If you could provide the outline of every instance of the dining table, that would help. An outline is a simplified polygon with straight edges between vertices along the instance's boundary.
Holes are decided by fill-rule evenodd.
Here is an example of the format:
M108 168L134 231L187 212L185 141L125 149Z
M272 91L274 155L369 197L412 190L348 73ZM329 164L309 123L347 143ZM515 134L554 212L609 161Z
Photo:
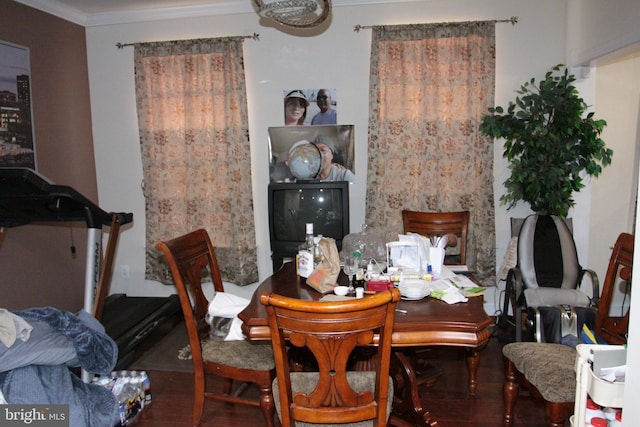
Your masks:
M404 300L398 301L392 337L394 360L392 364L394 381L403 383L400 388L402 395L394 399L394 413L408 421L410 425L436 427L437 422L420 402L418 392L418 377L410 356L412 350L418 348L443 346L450 347L460 347L466 349L466 363L468 371L468 392L475 395L477 388L477 375L481 351L488 343L491 333L490 328L493 322L484 309L482 295L468 298L466 302L450 304L438 299L428 297L417 300ZM260 302L260 295L266 292L273 293L293 298L318 301L327 297L306 283L306 279L296 275L295 262L286 262L281 268L259 284L248 305L238 316L242 322L242 331L249 340L271 340L266 309ZM349 281L342 271L338 278L338 284L345 284Z

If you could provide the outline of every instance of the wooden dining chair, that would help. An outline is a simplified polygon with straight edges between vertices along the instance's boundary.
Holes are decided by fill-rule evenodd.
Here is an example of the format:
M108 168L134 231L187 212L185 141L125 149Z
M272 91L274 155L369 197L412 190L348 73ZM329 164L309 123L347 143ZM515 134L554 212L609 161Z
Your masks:
M255 406L261 409L267 427L272 427L275 414L275 409L272 391L272 382L275 377L275 364L270 344L255 343L248 340L225 341L210 339L210 325L204 320L208 312L209 302L202 289L202 279L210 274L216 293L225 291L213 246L206 231L200 229L168 241L161 241L156 246L166 256L179 297L191 348L194 376L194 392L193 425L198 426L203 413L205 398L226 402ZM223 378L223 389L219 392L207 391L206 381L208 373ZM257 384L260 390L260 400L250 399L241 396L248 382ZM232 393L234 380L241 384Z
M394 322L396 302L401 298L397 288L363 298L340 301L308 301L286 297L266 292L261 295L260 301L266 308L276 364L277 378L273 386L276 410L283 427L301 425L342 426L387 426L393 399L393 385L389 375L391 355L391 338ZM317 371L296 372L290 367L287 345L297 348L306 348L315 357ZM364 346L373 352L371 371L349 370L354 350Z
M467 234L470 215L470 211L446 212L424 212L408 210L403 210L402 214L404 233L413 232L428 237L449 235L449 246L457 247L456 253L446 254L444 263L451 265L466 265L466 254ZM452 236L455 236L455 242Z
M404 233L413 232L428 237L440 237L448 234L449 242L448 247L458 247L454 250L449 249L445 255L444 264L453 265L466 265L466 251L467 235L470 211L444 212L427 212L407 210L403 210L402 214ZM411 348L402 351L410 360L416 373L418 384L432 387L443 373L441 368L430 363L428 355L430 348Z

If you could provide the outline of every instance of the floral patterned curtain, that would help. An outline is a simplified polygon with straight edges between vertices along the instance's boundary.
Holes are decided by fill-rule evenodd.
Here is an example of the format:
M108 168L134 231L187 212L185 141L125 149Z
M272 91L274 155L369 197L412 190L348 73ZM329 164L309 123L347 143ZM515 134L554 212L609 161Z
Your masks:
M484 285L495 285L495 236L493 182L493 142L478 131L482 115L494 104L495 43L494 38L495 21L387 26L373 27L371 57L370 101L366 222L385 233L386 241L397 240L397 234L403 234L401 210L406 209L421 211L471 211L467 243L467 264Z
M148 43L135 45L136 95L143 167L146 216L146 278L172 284L169 269L154 246L158 241L173 238L199 228L207 229L214 245L224 280L243 286L258 280L251 180L250 152L242 44L244 37Z

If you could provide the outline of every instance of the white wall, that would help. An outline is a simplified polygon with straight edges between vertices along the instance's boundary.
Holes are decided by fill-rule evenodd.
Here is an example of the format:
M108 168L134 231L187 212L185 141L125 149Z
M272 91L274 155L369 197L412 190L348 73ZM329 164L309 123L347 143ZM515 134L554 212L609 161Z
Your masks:
M404 3L334 7L331 26L324 33L313 36L287 34L275 28L259 26L259 17L254 13L91 27L87 27L87 41L96 163L100 204L109 210L134 212L134 226L124 230L120 238L111 292L124 292L130 295L161 295L173 292L173 288L144 281L144 201L140 187L142 176L134 90L133 47L117 49L115 43L119 43L259 34L259 41L246 40L244 44L252 157L252 176L260 281L271 274L266 193L268 178L267 149L267 127L281 125L283 121L281 103L282 89L293 88L335 87L339 96L339 123L355 125L357 181L351 190L351 229L358 231L365 218L365 180L367 148L370 30L353 31L354 24L370 25L505 19L518 15L518 24L500 23L496 25L496 105L506 105L522 82L534 76L543 76L549 67L565 61L565 4L554 0L463 0L459 1L434 0ZM529 215L529 206L520 206L508 212L496 202L497 265L501 263L509 238L509 217ZM495 200L502 194L502 184L508 173L501 146L495 146ZM579 224L589 222L583 210L577 209L573 219ZM576 236L581 250L581 260L586 258L585 234ZM487 311L493 315L497 296L487 295ZM120 265L129 265L130 277L121 277Z
M640 0L618 0L612 1L590 0L567 0L568 7L567 58L567 63L571 66L589 65L592 60L602 57L636 42L640 40Z
M627 54L617 54L597 60L596 75L596 113L603 112L602 117L608 122L601 137L614 152L612 163L591 186L592 204L590 222L592 244L589 249L590 268L594 269L602 280L607 269L611 248L620 232L633 232L637 187L638 165L640 150L640 137L638 126L640 114L640 43L636 50ZM623 302L624 293L619 290L614 295L614 307L619 307ZM616 310L614 315L619 315L620 311ZM627 294L626 307L629 303Z

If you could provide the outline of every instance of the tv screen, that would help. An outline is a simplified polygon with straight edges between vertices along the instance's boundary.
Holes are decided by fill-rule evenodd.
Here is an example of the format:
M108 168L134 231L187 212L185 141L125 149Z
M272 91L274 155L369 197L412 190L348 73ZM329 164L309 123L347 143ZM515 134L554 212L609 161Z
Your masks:
M297 252L298 246L304 242L305 236L305 223L313 223L314 235L335 238L339 252L342 247L342 240L349 232L349 199L348 195L349 183L345 181L321 182L299 182L292 183L269 183L268 196L269 222L271 249L274 254L274 268L278 267L276 260L285 257L293 257Z

